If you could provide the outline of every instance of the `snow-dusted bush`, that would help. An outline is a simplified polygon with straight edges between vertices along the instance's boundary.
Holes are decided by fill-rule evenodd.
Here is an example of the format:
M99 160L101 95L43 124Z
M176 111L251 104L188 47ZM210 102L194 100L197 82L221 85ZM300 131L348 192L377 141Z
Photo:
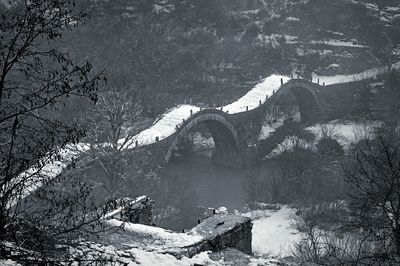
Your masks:
M313 149L305 148L298 144L294 144L290 149L286 149L268 160L264 161L262 166L258 169L251 171L247 177L246 182L246 187L249 201L255 201L273 203L292 203L299 202L306 204L328 200L334 200L343 197L343 178L340 161L344 152L331 154L329 153L322 154L316 153Z
M293 225L302 235L302 240L295 244L292 253L296 264L307 265L311 264L324 265L398 265L399 259L396 255L388 253L388 242L382 239L372 239L370 233L362 228L354 227L351 221L351 215L347 204L344 200L332 203L315 205L310 208L299 210Z

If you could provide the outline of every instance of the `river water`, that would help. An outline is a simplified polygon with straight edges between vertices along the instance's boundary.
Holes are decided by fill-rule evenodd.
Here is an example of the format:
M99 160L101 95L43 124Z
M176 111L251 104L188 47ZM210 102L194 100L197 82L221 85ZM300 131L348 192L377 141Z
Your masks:
M164 178L168 178L175 175L188 180L192 189L194 189L197 197L197 205L201 206L214 208L225 207L230 211L236 210L240 210L244 207L246 199L245 181L246 170L242 169L226 167L213 162L211 158L211 150L206 150L208 151L197 152L179 159L177 159L170 163L165 170Z

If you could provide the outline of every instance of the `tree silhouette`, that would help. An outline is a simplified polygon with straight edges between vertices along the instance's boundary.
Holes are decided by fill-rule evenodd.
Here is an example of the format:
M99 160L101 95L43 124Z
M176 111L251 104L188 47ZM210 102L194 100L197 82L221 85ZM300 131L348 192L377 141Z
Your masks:
M55 114L65 105L67 97L84 96L96 103L97 84L101 79L101 74L92 74L92 65L88 61L76 63L72 60L67 52L60 48L57 40L61 38L64 32L83 24L88 18L88 12L77 8L73 0L22 0L0 2L0 187L0 236L2 257L16 256L19 261L31 263L50 260L61 249L53 248L57 244L68 243L68 239L88 230L87 226L99 218L98 208L88 208L90 188L78 182L67 182L64 177L58 177L52 180L43 171L48 163L60 159L59 152L70 143L75 143L86 133L74 125L68 125L57 119ZM50 185L39 190L36 194L37 203L33 200L21 202L27 189L39 184ZM8 248L4 241L10 241L14 244ZM25 252L27 248L38 253Z
M361 229L368 237L369 241L376 242L377 251L370 256L387 260L396 259L400 253L400 203L400 142L399 137L395 134L386 134L388 135L378 137L375 141L365 141L359 144L353 154L350 166L346 167L345 172L346 181L349 186L349 206L351 214L351 218L349 224Z

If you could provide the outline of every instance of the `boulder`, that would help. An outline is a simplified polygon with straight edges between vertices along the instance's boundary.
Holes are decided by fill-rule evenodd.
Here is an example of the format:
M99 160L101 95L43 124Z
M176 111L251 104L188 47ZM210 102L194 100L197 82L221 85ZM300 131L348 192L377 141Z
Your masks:
M187 256L191 257L204 251L211 251L216 252L221 251L227 248L233 248L250 255L252 254L252 249L251 245L252 241L252 223L250 218L231 214L217 214L208 218L191 230L193 233L201 235L203 239L195 244L185 247Z

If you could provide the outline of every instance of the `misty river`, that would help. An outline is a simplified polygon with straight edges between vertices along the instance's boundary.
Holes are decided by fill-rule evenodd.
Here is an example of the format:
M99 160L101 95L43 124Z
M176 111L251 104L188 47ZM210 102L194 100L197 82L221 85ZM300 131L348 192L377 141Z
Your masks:
M164 177L169 178L173 176L177 176L183 178L187 178L192 189L196 191L198 206L217 208L222 206L227 207L229 211L240 210L244 207L246 199L246 193L244 183L246 173L245 169L227 167L213 162L211 158L211 150L208 150L200 152L196 152L181 159L175 160L169 163L164 174Z

